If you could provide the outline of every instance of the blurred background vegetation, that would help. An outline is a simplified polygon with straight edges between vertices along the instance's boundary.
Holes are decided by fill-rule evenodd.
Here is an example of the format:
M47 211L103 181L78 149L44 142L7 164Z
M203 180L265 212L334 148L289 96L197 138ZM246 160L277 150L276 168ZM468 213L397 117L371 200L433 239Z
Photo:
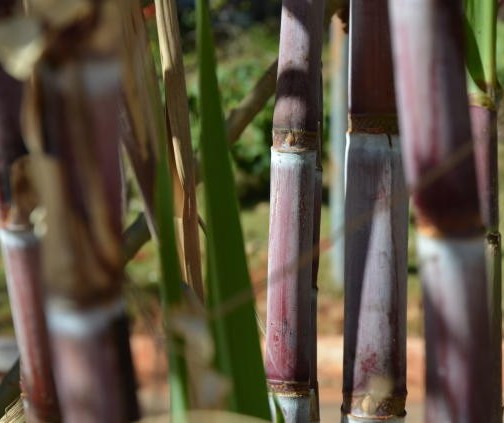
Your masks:
M211 0L215 35L218 51L218 74L223 106L226 113L233 109L251 89L267 68L277 58L281 0ZM271 126L273 111L273 99L264 107L231 150L234 165L236 185L242 208L241 215L251 276L256 289L258 313L264 318L265 300L269 206L269 189ZM142 331L149 326L149 321L157 318L158 275L155 250L152 243L148 243L128 266L127 273L129 280L127 298L135 319L135 330ZM193 140L198 140L199 118L196 107L198 102L195 44L195 23L194 0L179 0L179 18L181 26L187 82L188 86ZM319 333L341 334L342 329L342 291L332 280L330 255L325 250L321 256L319 276ZM328 207L329 203L328 193L331 171L328 155L330 65L327 33L323 55L324 75L324 137L323 141L324 187L321 233L321 240L331 237ZM410 334L420 334L422 330L421 301L414 250L414 232L410 226L409 295L408 322ZM13 334L3 267L0 263L0 336ZM498 80L504 85L504 19L498 22L497 53ZM129 221L143 208L131 181ZM147 17L154 53L159 71L160 63L157 47L155 17ZM504 163L504 111L502 107L499 116L499 148L500 163ZM500 190L504 190L504 166L500 166ZM141 0L146 9L151 5L151 0ZM504 202L501 194L501 220L503 220Z

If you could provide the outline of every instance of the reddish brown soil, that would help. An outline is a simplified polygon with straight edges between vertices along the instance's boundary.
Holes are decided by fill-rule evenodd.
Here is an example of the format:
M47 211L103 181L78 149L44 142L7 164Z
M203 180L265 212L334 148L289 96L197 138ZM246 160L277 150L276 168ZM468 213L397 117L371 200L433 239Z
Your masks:
M166 394L167 366L162 344L156 343L151 335L137 334L132 337L132 348L140 386L141 398L148 409L152 407L158 410L167 405ZM326 336L319 337L318 346L318 366L321 403L338 407L341 402L342 371L343 353L343 340L341 336ZM423 385L424 363L423 340L419 338L408 338L408 400L412 403L423 403Z

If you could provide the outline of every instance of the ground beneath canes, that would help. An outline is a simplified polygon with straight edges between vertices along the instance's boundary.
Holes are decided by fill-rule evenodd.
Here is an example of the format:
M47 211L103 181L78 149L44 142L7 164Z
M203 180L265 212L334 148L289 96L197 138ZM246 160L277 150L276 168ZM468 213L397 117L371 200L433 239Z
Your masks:
M144 416L153 416L165 413L169 409L167 379L167 367L162 338L156 338L153 334L137 333L131 337L132 351L136 369L139 388L139 396ZM320 388L321 412L321 422L339 422L340 416L343 351L343 340L341 336L321 335L318 341L318 372ZM424 343L421 337L409 337L407 350L408 368L407 375L408 395L406 423L423 423L423 410L424 396L423 392L424 378ZM17 357L15 342L12 338L0 338L0 380L2 375Z
M140 387L140 397L145 412L149 414L156 414L166 411L168 407L166 377L167 367L161 344L157 345L152 336L139 334L132 337L132 349L136 365ZM318 367L321 402L321 422L338 422L340 415L342 377L343 341L342 336L320 336L318 343ZM423 408L424 354L424 346L422 338L408 338L408 372L407 376L408 384L408 412L407 423L422 423Z

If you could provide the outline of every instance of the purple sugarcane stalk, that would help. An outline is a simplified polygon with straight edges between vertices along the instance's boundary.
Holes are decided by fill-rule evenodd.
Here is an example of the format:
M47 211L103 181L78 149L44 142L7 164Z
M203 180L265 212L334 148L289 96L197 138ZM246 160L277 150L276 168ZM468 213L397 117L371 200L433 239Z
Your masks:
M96 20L91 19L86 25L72 27L71 36L55 38L37 67L28 97L25 122L31 150L36 160L37 186L44 212L38 224L43 243L42 253L47 293L46 310L53 352L54 371L63 420L67 422L120 422L137 420L139 416L124 300L122 296L123 271L121 214L122 210L119 153L120 124L117 109L122 100L121 66L116 54L118 34L111 31L108 43L94 43L96 31L116 27L106 20L118 17L97 13ZM72 42L72 48L67 48L66 42ZM101 7L97 2L95 13Z
M315 307L312 294L314 285L313 272L315 198L318 194L317 183L317 158L320 140L321 54L324 2L320 0L313 1L283 0L276 100L273 122L273 131L268 286L268 305L266 345L266 371L270 393L277 397L287 422L308 422L311 415L316 419L318 412L310 410L310 390L315 384L312 365L315 359L312 344L316 338L312 312Z
M26 422L59 421L59 409L54 381L52 373L50 348L44 310L43 283L40 262L40 244L32 229L29 216L36 204L30 185L28 174L27 152L21 135L20 118L22 84L12 78L0 68L0 201L2 228L0 234L12 314L21 361L21 388Z
M418 232L417 247L419 258L425 310L426 362L426 389L425 422L477 423L491 421L492 411L487 402L491 396L493 379L490 374L492 364L491 343L491 323L488 296L484 228L480 213L464 67L463 42L464 38L461 2L454 0L389 0L393 35L395 69L399 106L402 113L400 118L406 176L413 193Z
M350 12L349 126L346 165L345 254L345 294L344 365L342 422L355 422L404 421L406 393L406 323L408 196L405 189L398 135L392 63L391 43L386 0L372 2L353 0Z
M493 379L491 401L489 406L494 412L492 423L502 422L502 313L501 304L502 300L501 267L501 235L499 231L498 174L497 112L494 101L489 101L485 106L477 103L470 104L470 113L475 150L476 168L481 214L486 230L486 249L491 326L492 333L491 337L492 367L491 375Z

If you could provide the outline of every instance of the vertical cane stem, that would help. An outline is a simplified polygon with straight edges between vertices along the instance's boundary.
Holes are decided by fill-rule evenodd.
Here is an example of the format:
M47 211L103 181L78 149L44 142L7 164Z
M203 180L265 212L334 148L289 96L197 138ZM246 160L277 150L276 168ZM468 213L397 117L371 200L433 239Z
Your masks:
M269 250L266 370L270 393L276 397L284 413L286 422L310 421L310 386L316 379L310 370L315 364L314 349L311 345L316 340L314 319L315 307L312 291L314 287L312 258L315 235L314 228L316 215L315 202L319 195L319 185L317 184L321 95L320 72L321 49L324 3L320 0L314 2L285 0L282 7L282 15L276 101L273 122L273 139L271 173L271 198Z
M343 422L378 422L384 419L395 422L404 421L406 392L406 298L408 198L405 188L398 137L390 35L386 0L371 3L360 0L351 2L350 18L349 125L346 163L345 258L345 304L343 407ZM353 220L360 216L365 216L365 222L356 227Z
M395 74L397 84L406 175L413 194L418 232L417 242L425 310L426 362L426 393L425 422L443 421L471 423L492 421L493 410L488 406L494 380L490 375L493 357L491 351L491 326L485 253L485 237L480 211L464 69L464 44L462 2L450 0L410 1L389 0L393 33Z

